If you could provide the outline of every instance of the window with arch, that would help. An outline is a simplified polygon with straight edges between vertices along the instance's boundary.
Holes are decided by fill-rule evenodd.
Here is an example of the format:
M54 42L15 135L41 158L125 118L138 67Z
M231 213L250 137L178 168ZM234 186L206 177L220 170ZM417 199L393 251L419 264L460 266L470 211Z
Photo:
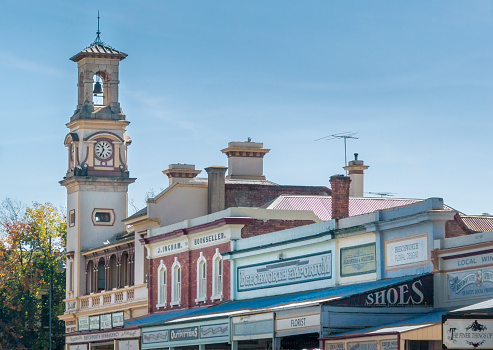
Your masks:
M104 105L104 97L105 91L104 93L103 88L104 82L103 81L104 77L102 73L103 72L97 72L93 77L93 103L96 105Z
M92 260L91 260L87 263L86 272L86 294L89 294L93 292L93 284L92 280L93 280L94 269L94 265Z
M156 307L158 307L157 308L166 306L167 294L167 272L166 267L161 259L158 269L158 299Z
M172 266L172 301L169 305L180 305L181 301L181 266L176 257L175 256L175 260Z
M223 259L220 253L218 248L216 248L216 252L213 258L213 269L212 274L213 278L212 289L212 295L211 300L220 299L222 300L223 296Z
M99 261L98 266L98 271L97 269L98 274L97 283L97 290L100 291L105 289L105 262L103 258L102 257Z
M203 301L205 301L206 297L207 283L207 265L205 257L204 257L202 252L200 252L200 256L197 261L197 296L196 303Z

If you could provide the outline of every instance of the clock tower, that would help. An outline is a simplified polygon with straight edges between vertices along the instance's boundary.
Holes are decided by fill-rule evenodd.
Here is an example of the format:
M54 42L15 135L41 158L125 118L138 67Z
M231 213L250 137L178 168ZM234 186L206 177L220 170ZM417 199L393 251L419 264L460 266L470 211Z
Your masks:
M126 231L122 221L127 215L127 197L128 185L136 180L129 177L127 162L127 148L132 141L126 134L126 128L129 123L120 107L118 96L119 76L119 63L128 55L111 47L100 39L99 23L96 40L88 47L70 58L78 66L78 100L76 110L66 125L69 130L64 142L67 149L67 172L60 184L67 188L67 298L76 298L90 292L85 290L87 273L84 260L81 254L84 250L103 247L110 242L114 242L117 235Z

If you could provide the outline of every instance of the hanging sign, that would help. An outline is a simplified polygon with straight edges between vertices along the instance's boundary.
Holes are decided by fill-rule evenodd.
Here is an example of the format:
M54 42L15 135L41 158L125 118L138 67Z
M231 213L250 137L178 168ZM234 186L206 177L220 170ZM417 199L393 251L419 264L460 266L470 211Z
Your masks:
M108 329L112 328L112 319L111 314L102 314L104 315L100 315L100 324L101 330Z
M99 315L97 316L90 316L89 319L89 328L91 331L94 330L100 330L100 317Z
M328 305L333 306L364 307L398 307L429 306L433 306L433 276L430 274L401 283L355 295L328 303Z
M116 312L111 314L112 319L112 323L113 327L124 327L124 312L122 311L120 312Z
M443 345L448 349L493 349L493 319L486 319L478 317L473 318L461 319L447 318L443 324L442 331Z

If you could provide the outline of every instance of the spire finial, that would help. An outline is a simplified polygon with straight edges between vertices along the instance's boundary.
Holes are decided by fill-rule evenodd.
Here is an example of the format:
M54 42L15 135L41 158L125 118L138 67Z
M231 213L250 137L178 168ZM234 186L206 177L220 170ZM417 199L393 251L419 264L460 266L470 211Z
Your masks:
M96 31L97 36L93 44L104 44L100 37L101 32L100 31L100 20L99 9L98 12L98 17L97 15L98 21L98 26L97 33Z

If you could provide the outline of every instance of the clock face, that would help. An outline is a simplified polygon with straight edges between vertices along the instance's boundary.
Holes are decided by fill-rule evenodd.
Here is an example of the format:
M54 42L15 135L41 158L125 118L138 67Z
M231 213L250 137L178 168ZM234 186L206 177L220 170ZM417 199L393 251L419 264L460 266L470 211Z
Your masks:
M109 142L105 141L101 141L95 144L95 155L101 159L107 159L111 156L113 151L112 146Z

